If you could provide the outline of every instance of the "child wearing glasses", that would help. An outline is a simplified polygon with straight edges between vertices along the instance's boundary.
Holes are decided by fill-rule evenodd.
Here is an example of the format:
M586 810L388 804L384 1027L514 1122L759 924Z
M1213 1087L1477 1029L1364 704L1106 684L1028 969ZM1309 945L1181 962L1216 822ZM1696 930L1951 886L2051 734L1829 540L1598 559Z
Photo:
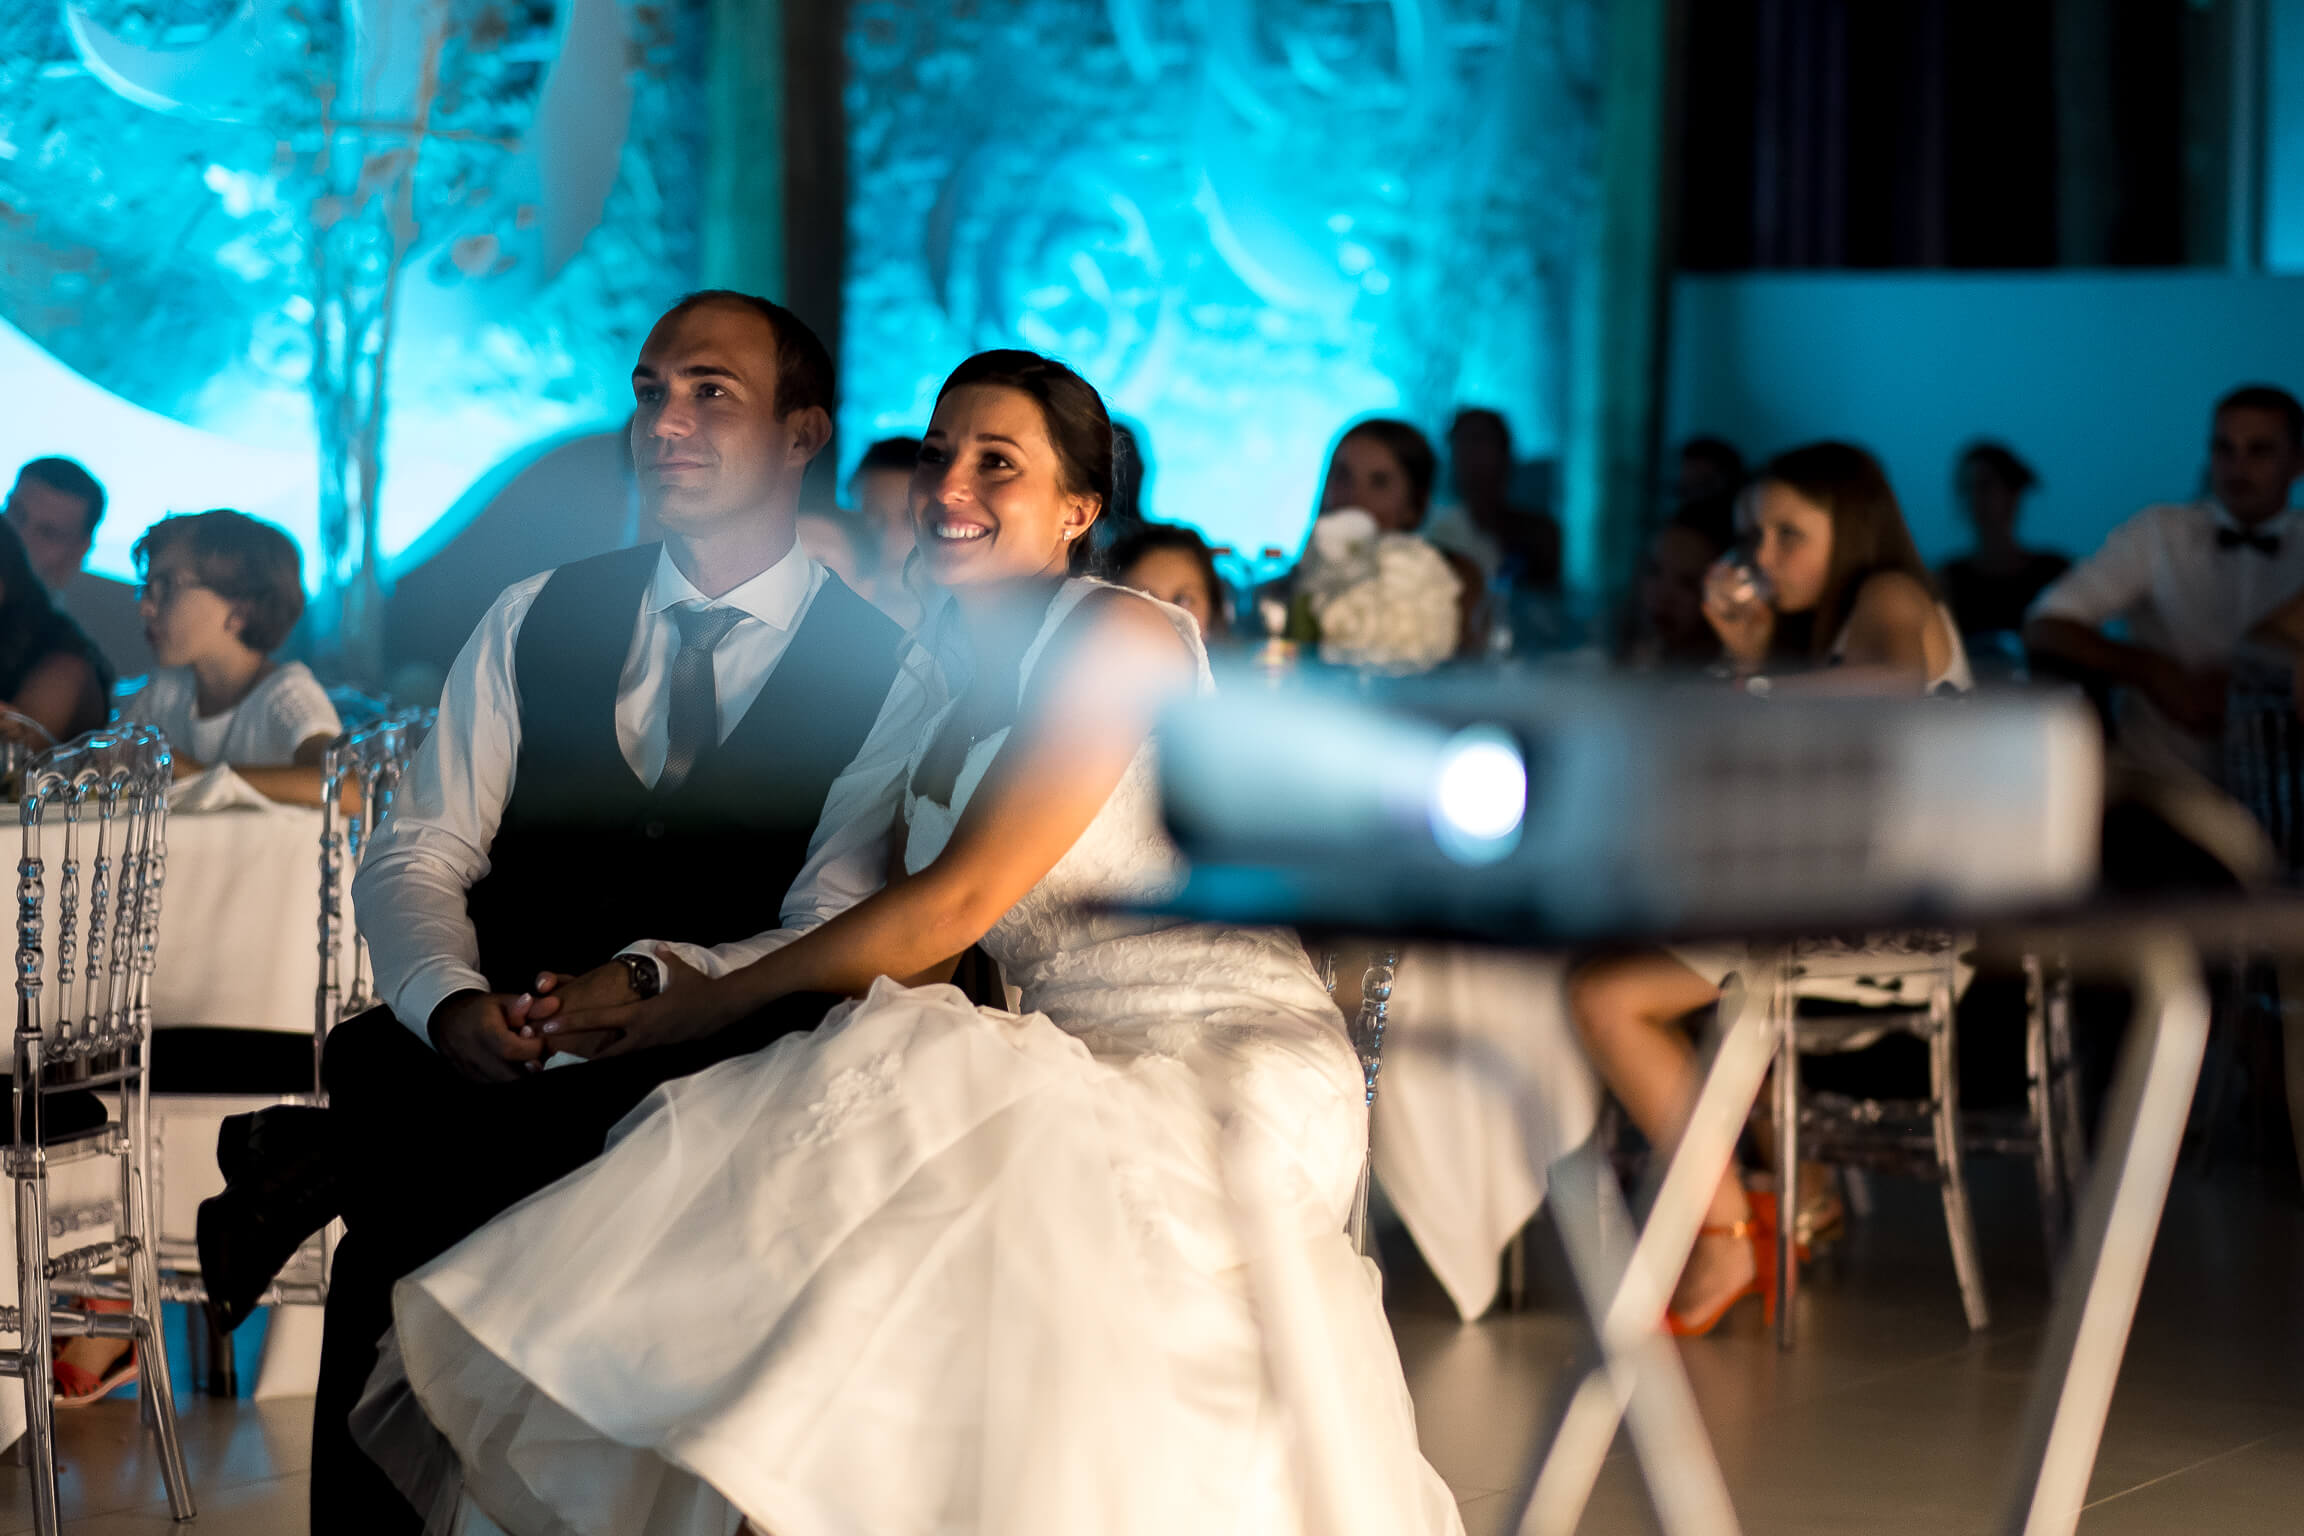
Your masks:
M234 510L216 510L162 519L135 544L134 557L142 578L141 611L157 666L142 688L118 700L122 720L154 724L168 737L180 779L226 763L259 792L276 801L319 805L322 791L321 764L327 745L342 731L338 713L307 666L273 659L304 609L300 552L283 530Z

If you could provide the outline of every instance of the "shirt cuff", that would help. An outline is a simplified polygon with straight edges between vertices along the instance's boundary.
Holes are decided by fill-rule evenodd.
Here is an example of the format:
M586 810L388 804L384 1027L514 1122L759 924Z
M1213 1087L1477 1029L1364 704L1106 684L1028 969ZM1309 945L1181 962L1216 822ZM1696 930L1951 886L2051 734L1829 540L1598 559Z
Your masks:
M392 1004L395 1016L429 1047L432 1043L429 1033L429 1022L437 1008L452 995L467 990L486 992L489 988L486 978L471 968L452 963L445 963L427 969L403 985Z

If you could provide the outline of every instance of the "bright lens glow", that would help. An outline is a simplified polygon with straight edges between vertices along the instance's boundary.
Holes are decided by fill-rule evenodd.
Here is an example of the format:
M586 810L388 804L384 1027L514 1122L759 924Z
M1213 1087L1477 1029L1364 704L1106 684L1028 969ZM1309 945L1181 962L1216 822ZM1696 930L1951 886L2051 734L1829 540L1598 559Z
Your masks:
M1491 728L1477 727L1460 732L1443 748L1433 783L1430 813L1435 836L1444 852L1463 863L1487 863L1506 856L1516 845L1525 817L1527 798L1527 769L1518 747L1508 736Z

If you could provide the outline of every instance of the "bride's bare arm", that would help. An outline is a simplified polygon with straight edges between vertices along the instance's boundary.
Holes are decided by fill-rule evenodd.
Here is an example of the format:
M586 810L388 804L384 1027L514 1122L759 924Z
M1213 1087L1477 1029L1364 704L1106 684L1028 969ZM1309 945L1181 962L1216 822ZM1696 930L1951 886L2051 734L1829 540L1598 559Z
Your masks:
M890 854L883 889L891 889L913 878L905 865L909 830L899 818L891 838ZM896 978L907 986L919 986L949 982L954 979L962 954L956 953L933 963L910 975Z
M1163 704L1192 685L1195 673L1190 653L1165 616L1142 599L1116 591L1090 595L1057 632L1008 740L971 798L942 854L918 873L881 891L790 944L720 979L687 977L652 1002L570 1014L543 1027L552 1034L621 1029L626 1037L603 1054L706 1035L782 996L800 992L863 993L879 976L914 977L974 944L1063 857L1101 809L1150 732Z

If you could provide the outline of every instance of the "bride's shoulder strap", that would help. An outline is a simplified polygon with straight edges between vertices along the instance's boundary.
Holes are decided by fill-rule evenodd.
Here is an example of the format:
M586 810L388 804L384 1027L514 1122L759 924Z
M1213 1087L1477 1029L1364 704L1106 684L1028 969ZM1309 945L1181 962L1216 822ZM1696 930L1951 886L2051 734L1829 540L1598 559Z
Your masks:
M1067 581L1050 604L1050 611L1032 645L1027 649L1019 673L1019 698L1029 697L1031 682L1038 663L1054 639L1088 600L1105 594L1105 602L1121 602L1138 611L1147 609L1160 614L1184 645L1202 687L1208 687L1210 672L1197 624L1185 611L1139 592L1093 578L1078 576Z

